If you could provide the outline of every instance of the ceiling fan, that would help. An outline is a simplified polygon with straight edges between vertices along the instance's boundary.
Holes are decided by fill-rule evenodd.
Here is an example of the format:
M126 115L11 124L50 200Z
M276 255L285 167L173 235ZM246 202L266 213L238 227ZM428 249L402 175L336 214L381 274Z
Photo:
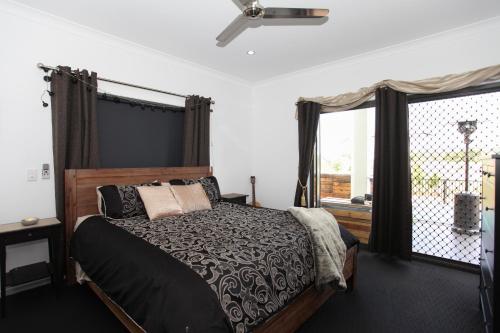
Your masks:
M222 33L219 34L216 39L219 46L224 46L246 29L250 27L255 27L268 24L273 25L272 20L277 21L278 25L302 25L296 20L288 20L290 19L324 19L320 21L314 20L319 24L326 22L329 11L328 9L298 8L285 8L263 7L258 0L232 0L243 12L231 22Z

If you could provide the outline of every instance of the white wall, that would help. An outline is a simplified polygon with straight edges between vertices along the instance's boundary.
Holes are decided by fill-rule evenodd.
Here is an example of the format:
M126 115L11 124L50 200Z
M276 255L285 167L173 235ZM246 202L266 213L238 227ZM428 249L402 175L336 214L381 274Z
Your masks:
M458 73L500 63L500 45L497 41L500 35L500 17L491 20L426 38L362 55L284 76L256 85L253 91L253 172L257 178L258 199L265 206L284 209L292 205L297 177L298 155L298 143L297 125L294 115L295 108L294 104L299 96L314 96L325 95L329 96L352 91L387 78L406 80L422 79L452 73Z
M36 68L38 61L50 65L68 65L92 70L105 77L186 94L197 94L213 97L216 101L212 118L212 163L223 192L236 192L249 193L249 178L251 174L250 147L251 128L247 125L251 122L251 88L244 82L209 69L185 62L129 42L124 41L24 7L2 2L0 6L0 93L0 154L1 158L0 187L0 223L15 222L27 216L50 217L55 215L54 190L53 179L27 183L27 169L41 169L42 163L52 163L51 108L42 108L40 97L44 89L43 72ZM7 268L47 259L46 241L34 242L31 246L19 245L8 247ZM182 105L183 99L107 84L100 84L101 88L109 93Z

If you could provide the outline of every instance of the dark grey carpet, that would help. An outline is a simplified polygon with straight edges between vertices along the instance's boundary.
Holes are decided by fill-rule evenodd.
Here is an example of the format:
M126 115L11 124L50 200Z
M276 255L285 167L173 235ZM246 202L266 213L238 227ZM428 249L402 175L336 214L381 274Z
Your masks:
M478 305L478 275L415 261L411 263L388 259L361 251L359 259L359 278L356 291L350 294L338 294L333 297L300 329L300 333L313 332L435 332L481 332L481 317ZM85 287L65 287L58 300L50 287L43 287L8 297L7 319L0 319L0 332L65 332L72 333L125 332L121 325L92 292Z

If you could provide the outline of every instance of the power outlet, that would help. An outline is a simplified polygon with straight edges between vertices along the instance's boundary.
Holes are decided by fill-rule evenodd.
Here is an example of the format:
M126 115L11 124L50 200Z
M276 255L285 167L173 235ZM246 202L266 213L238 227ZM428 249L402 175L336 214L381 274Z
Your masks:
M33 182L37 181L38 170L34 169L28 169L27 172L27 181L29 182Z
M44 164L42 165L42 169L41 178L44 179L50 179L50 171L49 164Z

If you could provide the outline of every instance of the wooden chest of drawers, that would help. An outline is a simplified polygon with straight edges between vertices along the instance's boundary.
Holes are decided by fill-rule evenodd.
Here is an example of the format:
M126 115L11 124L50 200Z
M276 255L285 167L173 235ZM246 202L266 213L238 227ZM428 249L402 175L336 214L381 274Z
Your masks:
M481 237L481 246L480 269L481 273L480 284L480 300L486 332L494 332L498 327L499 306L498 287L496 283L498 276L500 267L498 256L495 256L495 248L498 248L498 244L500 228L495 225L499 223L498 213L496 215L496 207L499 203L499 199L496 193L500 185L500 180L497 176L500 172L500 156L494 156L492 160L484 162L482 181L483 195ZM495 295L495 289L497 289L497 293Z
M335 200L335 202L322 202L322 207L331 213L336 219L336 220L346 228L364 244L368 244L371 231L372 211L371 206L360 204L351 204L349 200Z

